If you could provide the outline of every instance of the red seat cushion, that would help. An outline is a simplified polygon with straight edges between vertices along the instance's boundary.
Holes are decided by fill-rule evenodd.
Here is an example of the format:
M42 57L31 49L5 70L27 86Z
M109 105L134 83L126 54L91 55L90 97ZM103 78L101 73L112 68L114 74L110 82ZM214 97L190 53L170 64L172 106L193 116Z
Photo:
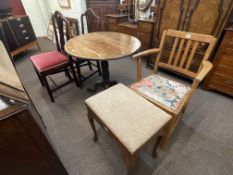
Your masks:
M48 52L32 56L31 59L32 62L37 69L41 72L47 70L60 64L64 63L68 61L68 57L61 53L57 51L50 51L52 52Z

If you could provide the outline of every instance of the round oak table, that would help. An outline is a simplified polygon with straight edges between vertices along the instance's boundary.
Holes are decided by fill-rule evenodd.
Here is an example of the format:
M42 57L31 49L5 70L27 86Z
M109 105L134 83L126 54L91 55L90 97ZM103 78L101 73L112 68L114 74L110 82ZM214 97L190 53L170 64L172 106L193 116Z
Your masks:
M96 83L94 91L96 90L98 86L108 87L117 83L114 81L110 81L109 76L109 68L108 61L117 59L124 58L131 55L140 49L142 43L138 39L132 36L126 34L114 32L95 32L77 36L69 40L65 45L65 49L67 53L74 57L72 59L81 59L93 61L101 61L102 77L102 82Z

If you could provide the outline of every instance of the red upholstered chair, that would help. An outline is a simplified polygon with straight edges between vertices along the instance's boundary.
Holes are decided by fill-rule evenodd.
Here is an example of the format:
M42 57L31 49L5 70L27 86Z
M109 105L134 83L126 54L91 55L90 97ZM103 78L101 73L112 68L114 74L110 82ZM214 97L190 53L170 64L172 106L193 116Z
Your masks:
M73 81L75 81L77 86L79 86L79 83L76 74L74 70L72 59L66 55L64 48L65 41L67 41L70 37L69 23L68 21L60 12L56 11L52 17L53 24L55 35L57 50L58 51L53 51L39 54L32 56L31 59L32 62L36 72L43 87L44 86L45 86L47 90L52 102L54 102L54 98L52 93L58 89L72 82ZM53 89L50 88L47 78L47 76L54 74L61 73L59 72L64 72L66 76L67 76L69 80L61 85ZM70 72L72 72L72 76L71 78Z

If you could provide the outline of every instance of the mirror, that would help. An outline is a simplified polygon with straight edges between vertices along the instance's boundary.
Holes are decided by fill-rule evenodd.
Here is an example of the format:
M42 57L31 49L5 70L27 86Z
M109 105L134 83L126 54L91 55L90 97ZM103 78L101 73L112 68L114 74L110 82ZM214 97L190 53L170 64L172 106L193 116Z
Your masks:
M138 0L139 2L139 10L145 12L143 11L147 11L151 5L153 1L154 0Z
M6 50L6 49L1 40L0 41L0 57L1 61L0 66L0 95L15 99L16 100L18 100L24 102L28 101L28 97L24 89L23 85L22 85L15 68Z

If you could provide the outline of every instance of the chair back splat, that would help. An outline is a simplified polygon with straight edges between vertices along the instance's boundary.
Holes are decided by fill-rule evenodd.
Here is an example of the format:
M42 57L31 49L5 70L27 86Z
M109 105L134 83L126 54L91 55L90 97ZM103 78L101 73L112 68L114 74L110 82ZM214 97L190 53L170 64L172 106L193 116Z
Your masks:
M86 33L96 32L99 31L100 21L100 17L96 15L94 11L90 8L88 8L81 16L82 33L83 35L85 32L84 27L85 22L84 20L86 19L87 28L87 32Z
M54 15L52 17L52 21L55 34L56 46L58 51L63 53L65 52L64 47L65 43L70 39L70 31L69 22L59 11L55 11Z
M201 67L201 62L203 61L207 61L215 44L216 40L216 38L212 36L203 34L199 34L188 32L179 31L173 30L168 30L163 32L163 36L160 44L160 48L161 52L158 55L157 62L155 62L155 69L154 71L156 74L157 70L157 66L177 72L192 78L195 78ZM200 56L200 63L198 67L198 70L194 71L191 68L195 53L196 55L201 50L205 50L204 55ZM162 54L163 56L164 47L168 47L169 44L171 48L171 51L166 62L161 60Z

